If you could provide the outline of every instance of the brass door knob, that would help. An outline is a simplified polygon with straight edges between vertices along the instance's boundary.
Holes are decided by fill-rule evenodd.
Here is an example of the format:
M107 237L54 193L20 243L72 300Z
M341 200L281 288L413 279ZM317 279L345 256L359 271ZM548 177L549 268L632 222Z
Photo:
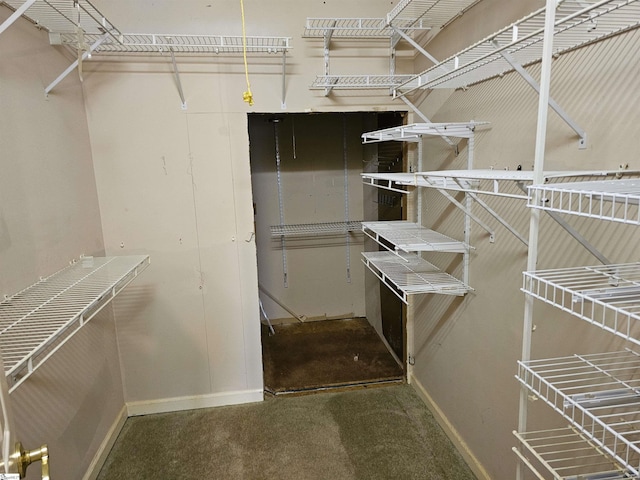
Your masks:
M34 462L41 461L42 476L42 480L50 480L49 473L49 454L47 445L44 445L37 449L25 451L21 442L16 442L15 453L16 463L20 477L21 478L25 478L27 467Z

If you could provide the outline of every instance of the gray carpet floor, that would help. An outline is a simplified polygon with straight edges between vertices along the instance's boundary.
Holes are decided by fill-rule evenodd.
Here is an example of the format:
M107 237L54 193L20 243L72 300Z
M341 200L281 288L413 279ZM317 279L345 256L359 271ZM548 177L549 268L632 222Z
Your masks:
M175 480L230 479L326 480L449 479L463 480L475 477L410 385L370 388L338 393L324 393L298 397L270 398L260 403L136 417L129 417L97 480L140 480L168 478Z

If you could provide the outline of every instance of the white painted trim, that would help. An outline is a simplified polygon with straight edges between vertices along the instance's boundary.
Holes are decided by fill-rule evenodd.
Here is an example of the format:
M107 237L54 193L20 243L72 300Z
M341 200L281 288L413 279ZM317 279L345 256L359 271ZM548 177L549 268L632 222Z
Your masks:
M127 419L127 408L125 404L122 408L106 435L91 462L87 471L83 477L83 480L95 480L99 473L111 450Z
M473 472L476 476L478 480L492 480L484 467L475 456L461 436L455 428L449 421L445 414L437 405L422 384L416 378L412 373L408 381L429 409L454 445L460 453Z
M126 404L129 416L135 416L195 409L259 402L263 401L263 389L257 390L249 390L217 393L204 395L171 398L148 401L129 402Z

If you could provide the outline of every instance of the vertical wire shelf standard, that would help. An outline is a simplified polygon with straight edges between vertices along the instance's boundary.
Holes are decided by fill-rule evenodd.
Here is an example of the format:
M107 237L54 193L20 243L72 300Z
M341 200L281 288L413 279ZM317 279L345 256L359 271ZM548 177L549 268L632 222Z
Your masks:
M11 392L23 382L85 324L89 321L148 266L150 260L148 255L105 257L86 257L8 298L0 303L0 345L5 371Z

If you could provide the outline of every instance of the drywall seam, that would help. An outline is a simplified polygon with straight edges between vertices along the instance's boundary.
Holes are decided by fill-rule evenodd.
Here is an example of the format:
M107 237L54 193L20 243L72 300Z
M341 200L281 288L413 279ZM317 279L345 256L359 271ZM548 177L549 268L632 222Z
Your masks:
M104 438L89 466L88 470L83 477L83 480L95 480L99 473L123 427L127 418L127 408L125 404L123 406Z
M456 429L449 421L442 410L437 405L422 384L416 378L413 374L410 374L409 382L430 411L434 416L441 427L457 449L478 479L479 480L492 480L484 467L469 448Z
M259 402L263 401L263 389L248 390L227 392L202 395L171 398L148 401L131 402L127 403L128 416L135 416L151 414L172 412L195 409Z

